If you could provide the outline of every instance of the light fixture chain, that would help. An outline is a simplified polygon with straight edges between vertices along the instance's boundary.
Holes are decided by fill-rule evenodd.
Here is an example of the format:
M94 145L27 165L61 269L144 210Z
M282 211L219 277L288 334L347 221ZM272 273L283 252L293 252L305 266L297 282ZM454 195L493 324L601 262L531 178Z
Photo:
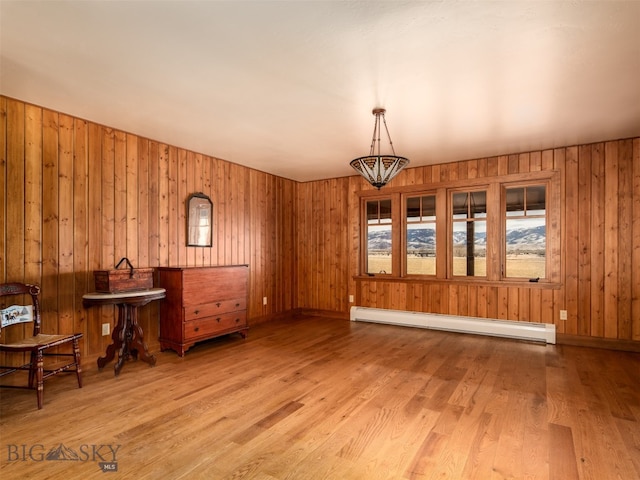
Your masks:
M384 125L387 135L389 143L391 147L391 150L394 156L396 156L396 155L391 138L390 137L389 131L387 126L385 117L383 112L382 117Z

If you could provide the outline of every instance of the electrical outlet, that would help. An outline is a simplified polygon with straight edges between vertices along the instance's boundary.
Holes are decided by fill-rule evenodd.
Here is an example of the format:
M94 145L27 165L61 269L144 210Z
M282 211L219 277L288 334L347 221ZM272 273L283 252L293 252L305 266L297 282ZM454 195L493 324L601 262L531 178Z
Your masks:
M263 305L265 305L266 307L267 303L267 297L265 297L267 296L263 297Z
M353 295L349 295L349 303L354 303L354 297Z
M109 323L106 323L102 324L102 335L105 336L109 335L110 333L110 325Z
M560 310L560 320L567 320L567 310Z

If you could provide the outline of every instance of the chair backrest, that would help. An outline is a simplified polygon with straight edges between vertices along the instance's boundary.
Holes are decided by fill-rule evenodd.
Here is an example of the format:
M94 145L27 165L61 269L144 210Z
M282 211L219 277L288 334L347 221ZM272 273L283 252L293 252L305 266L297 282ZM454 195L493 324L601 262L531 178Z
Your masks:
M0 297L4 297L14 295L30 295L32 305L31 318L26 321L33 321L34 324L33 335L37 335L40 333L41 323L39 300L40 287L38 285L26 284L14 282L15 283L10 283L0 284ZM7 319L7 323L11 324L16 323L22 323L19 321L12 321L11 319ZM15 315L12 310L9 314Z

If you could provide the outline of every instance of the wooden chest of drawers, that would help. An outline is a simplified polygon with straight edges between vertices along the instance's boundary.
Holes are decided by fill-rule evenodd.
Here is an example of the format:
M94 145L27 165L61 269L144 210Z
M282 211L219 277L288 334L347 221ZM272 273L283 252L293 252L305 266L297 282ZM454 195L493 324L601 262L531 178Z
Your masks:
M171 349L183 356L186 351L197 342L223 335L238 332L245 338L248 329L246 307L247 309L248 265L236 265L213 267L158 267L159 286L166 289L166 299L161 303L160 318L160 346L162 350Z

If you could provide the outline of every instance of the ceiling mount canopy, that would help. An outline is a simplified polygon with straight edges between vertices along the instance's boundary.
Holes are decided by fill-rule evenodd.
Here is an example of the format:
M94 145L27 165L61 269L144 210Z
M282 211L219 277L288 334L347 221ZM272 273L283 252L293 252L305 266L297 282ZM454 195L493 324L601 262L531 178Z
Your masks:
M351 161L350 165L367 180L370 184L379 189L385 185L401 171L410 162L407 158L396 155L389 133L385 118L386 109L382 108L375 108L372 112L375 117L373 136L369 155L357 158ZM381 119L386 132L392 154L381 154L381 143L380 139L381 127Z

